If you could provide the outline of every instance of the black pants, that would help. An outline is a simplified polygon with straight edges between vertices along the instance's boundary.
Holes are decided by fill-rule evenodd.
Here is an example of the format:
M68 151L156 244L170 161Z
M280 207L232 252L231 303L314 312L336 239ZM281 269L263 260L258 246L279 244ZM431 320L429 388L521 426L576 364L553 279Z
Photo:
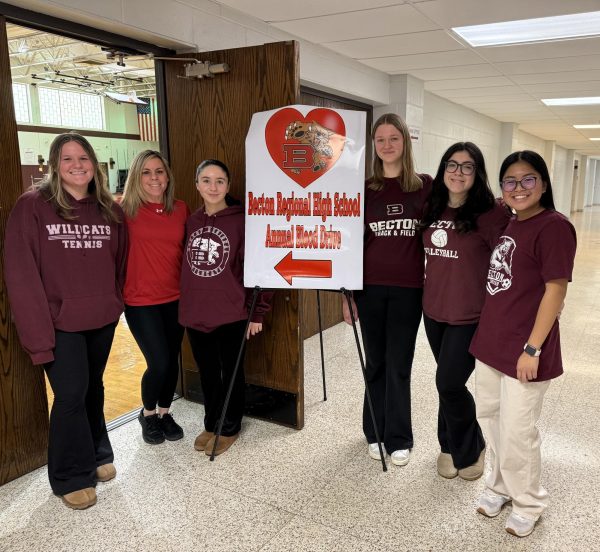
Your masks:
M177 382L179 371L179 357L184 328L178 323L178 301L168 303L145 306L126 306L125 313L129 327L146 360L147 368L142 377L141 386L142 401L145 409L149 411L155 411L156 407L169 408L172 402Z
M436 384L439 396L438 427L438 438L442 452L451 454L455 468L460 469L472 465L485 447L485 443L482 432L476 419L476 409L473 397L465 385L474 369L475 360L468 350L478 324L460 325L441 323L424 316L424 322L427 335L433 354L437 363Z
M367 379L374 409L378 432L388 452L413 448L413 436L412 432L410 379L416 339L422 312L422 288L403 288L395 286L366 286L364 290L355 294L361 329L366 355L366 365ZM363 410L363 430L369 444L377 441L365 395Z
M223 325L208 333L187 328L188 335L195 361L199 368L205 403L205 411L204 424L206 430L212 432L216 431L223 407L225 396L229 387L244 334L247 321L243 320ZM240 431L244 408L245 383L243 358L242 354L241 364L238 370L232 391L221 434L225 436L231 436L236 434Z
M48 471L51 488L55 494L62 495L96 485L95 471L98 466L113 462L114 456L108 436L103 412L104 402L104 388L102 378L113 340L116 322L98 329L80 332L63 332L56 329L55 340L54 361L44 365L54 396L50 419L48 459Z

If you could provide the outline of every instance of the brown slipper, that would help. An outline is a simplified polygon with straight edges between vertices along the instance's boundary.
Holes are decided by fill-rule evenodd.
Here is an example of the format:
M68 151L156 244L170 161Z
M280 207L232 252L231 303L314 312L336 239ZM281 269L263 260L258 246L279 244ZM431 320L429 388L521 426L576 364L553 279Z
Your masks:
M83 510L96 504L97 498L94 488L85 488L62 495L62 500L67 507L77 510Z

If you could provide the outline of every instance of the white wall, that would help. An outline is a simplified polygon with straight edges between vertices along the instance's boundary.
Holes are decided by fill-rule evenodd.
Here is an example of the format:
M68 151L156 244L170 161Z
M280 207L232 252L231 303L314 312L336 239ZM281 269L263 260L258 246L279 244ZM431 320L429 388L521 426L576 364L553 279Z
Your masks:
M543 156L544 156L546 144L544 140L538 137L532 135L521 130L518 130L516 134L513 138L513 147L512 151L531 150L536 152Z
M435 175L441 157L447 148L458 141L470 141L476 144L483 152L486 162L486 166L490 183L495 194L499 192L497 177L499 166L498 154L500 142L501 126L500 122L430 93L425 94L423 125L421 136L422 142L420 158L416 159L419 171Z

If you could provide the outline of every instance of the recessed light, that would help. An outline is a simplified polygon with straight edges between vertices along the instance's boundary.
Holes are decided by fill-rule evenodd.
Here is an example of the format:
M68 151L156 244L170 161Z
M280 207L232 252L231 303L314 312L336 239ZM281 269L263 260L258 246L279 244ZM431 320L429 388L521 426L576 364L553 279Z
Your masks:
M600 124L582 124L578 125L572 125L577 129L598 129L600 128Z
M468 26L452 28L452 30L472 46L476 47L560 40L600 35L600 11L592 12L503 22L490 24Z
M544 99L540 100L546 105L551 106L568 106L587 105L591 105L600 104L600 97L576 97L574 98L558 98Z

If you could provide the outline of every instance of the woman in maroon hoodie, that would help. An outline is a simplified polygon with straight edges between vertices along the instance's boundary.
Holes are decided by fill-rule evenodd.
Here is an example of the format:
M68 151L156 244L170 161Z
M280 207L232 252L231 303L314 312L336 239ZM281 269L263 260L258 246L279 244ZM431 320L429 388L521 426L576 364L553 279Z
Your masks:
M229 386L248 319L248 292L243 285L244 235L244 214L242 206L229 196L230 176L228 168L221 161L209 159L202 162L196 170L196 182L203 204L187 221L185 255L182 270L179 322L186 328L194 357L199 368L205 401L204 429L195 440L195 449L210 455L214 444L214 433L220 417L226 392ZM215 454L222 454L234 443L239 434L243 414L245 381L242 366L237 373L221 434ZM254 314L248 328L247 338L262 331L263 315L269 308L265 294L260 294Z
M112 343L116 324L123 309L122 288L124 281L127 243L122 210L113 201L95 154L89 142L79 134L65 133L56 137L50 147L48 173L40 185L21 195L8 220L5 244L5 276L12 313L22 345L34 363L43 365L54 394L49 433L48 468L51 489L72 509L84 509L96 503L96 481L107 481L115 477L114 458L106 428L103 411L104 401L103 374Z

